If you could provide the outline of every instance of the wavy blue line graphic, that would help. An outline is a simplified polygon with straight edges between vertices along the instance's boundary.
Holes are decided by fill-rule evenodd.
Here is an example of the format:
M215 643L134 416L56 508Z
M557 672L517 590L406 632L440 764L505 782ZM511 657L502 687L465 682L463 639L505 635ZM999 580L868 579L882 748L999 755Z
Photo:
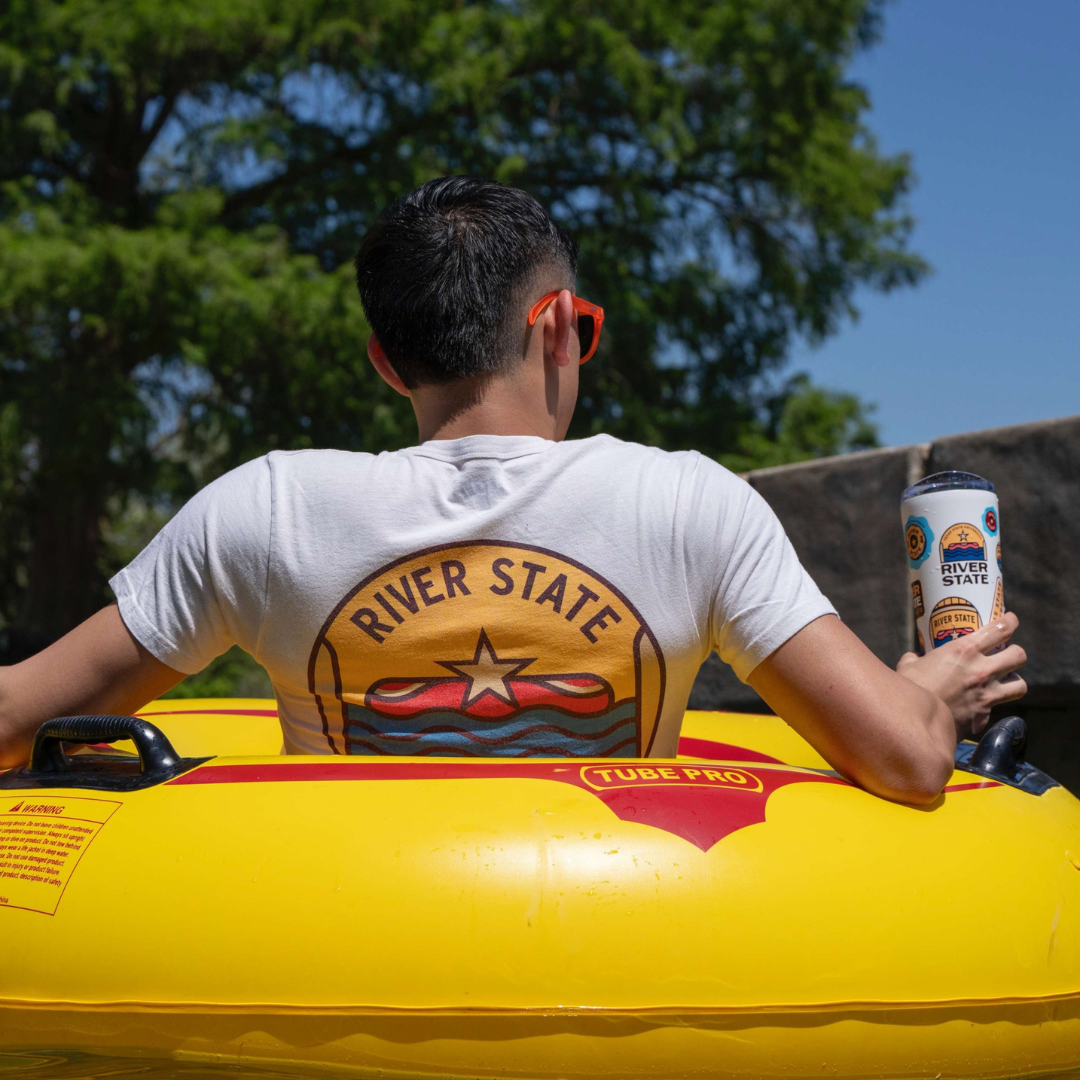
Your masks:
M627 700L607 713L593 717L570 717L561 712L545 709L529 710L507 720L481 721L456 712L430 712L411 720L386 718L360 706L349 704L346 734L351 754L529 756L633 756L636 752L637 721L635 703Z

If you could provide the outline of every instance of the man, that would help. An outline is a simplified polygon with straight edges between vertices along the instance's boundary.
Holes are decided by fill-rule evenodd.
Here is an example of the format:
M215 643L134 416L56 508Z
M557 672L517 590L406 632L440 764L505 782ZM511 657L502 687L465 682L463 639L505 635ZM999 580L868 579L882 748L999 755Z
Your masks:
M278 452L248 463L203 489L111 583L118 600L44 652L0 673L0 763L23 762L38 724L58 714L133 711L237 642L266 666L274 684L288 753L674 756L683 711L699 664L714 649L843 774L881 796L916 803L933 801L950 773L957 734L980 729L992 704L1022 695L1022 650L1007 643L1018 622L1012 615L924 658L904 657L898 674L879 662L844 625L804 571L774 515L751 487L698 453L671 454L603 436L563 443L578 393L578 368L596 348L604 313L575 295L575 245L532 197L493 182L459 177L432 181L389 209L365 238L356 260L358 286L371 327L368 355L386 382L412 401L419 428L419 445L379 456L322 451Z

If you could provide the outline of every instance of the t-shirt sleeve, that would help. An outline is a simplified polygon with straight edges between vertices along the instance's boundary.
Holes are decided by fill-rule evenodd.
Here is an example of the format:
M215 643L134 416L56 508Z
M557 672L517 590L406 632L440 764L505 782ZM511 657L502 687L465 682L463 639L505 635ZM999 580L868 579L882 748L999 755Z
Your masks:
M235 643L255 655L265 606L272 518L272 482L269 458L262 457L237 468L201 490L164 526L151 543L110 581L124 623L137 640L160 661L184 674L194 674Z
M770 506L750 485L713 462L702 458L697 480L692 545L710 548L709 554L693 559L699 570L695 584L710 600L707 616L711 646L745 683L756 666L804 627L823 615L837 613L801 564L781 524Z

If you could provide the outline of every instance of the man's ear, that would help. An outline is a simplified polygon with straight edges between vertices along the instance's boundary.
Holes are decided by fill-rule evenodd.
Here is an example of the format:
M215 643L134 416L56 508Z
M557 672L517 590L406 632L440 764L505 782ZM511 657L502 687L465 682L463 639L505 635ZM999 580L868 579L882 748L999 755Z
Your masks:
M367 352L371 362L384 381L400 394L407 397L411 397L410 391L395 371L376 336L373 332L368 338L367 347Z
M562 289L556 299L544 310L544 341L545 359L550 359L559 367L567 366L572 362L569 350L571 326L573 315L572 295L569 289Z

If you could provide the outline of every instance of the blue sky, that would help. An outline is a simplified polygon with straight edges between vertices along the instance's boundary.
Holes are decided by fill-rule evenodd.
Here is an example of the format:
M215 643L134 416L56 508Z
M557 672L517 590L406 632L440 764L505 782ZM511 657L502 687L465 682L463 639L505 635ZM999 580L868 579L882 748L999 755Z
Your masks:
M896 0L886 8L883 40L855 63L853 75L868 88L874 108L868 120L885 152L911 151L918 180L909 202L917 219L913 247L933 264L934 273L914 289L883 295L859 293L861 317L817 349L797 348L789 370L807 370L819 384L855 392L878 405L876 416L885 445L899 445L959 432L1080 413L1080 1L1049 0L1027 5L1003 0Z

